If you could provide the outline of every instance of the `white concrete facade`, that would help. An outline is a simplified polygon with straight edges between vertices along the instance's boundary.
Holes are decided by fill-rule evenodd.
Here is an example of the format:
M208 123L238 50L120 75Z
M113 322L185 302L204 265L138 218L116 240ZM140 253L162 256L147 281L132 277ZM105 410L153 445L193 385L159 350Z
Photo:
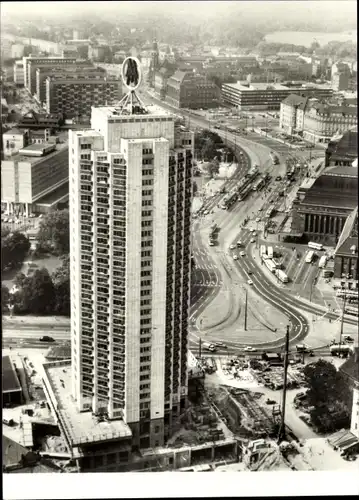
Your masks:
M359 437L359 383L355 383L355 385L353 389L353 401L352 408L351 421L351 425L350 429L353 435L354 434L358 439Z
M71 317L73 378L72 393L80 411L104 409L110 419L123 418L127 424L136 425L145 419L159 422L173 406L183 402L187 395L187 368L190 254L189 224L192 195L192 170L193 134L186 131L175 135L174 116L156 107L149 107L147 114L119 115L113 107L92 108L91 130L80 132L71 131L69 149L70 161L71 280L72 284ZM163 425L155 425L152 430L156 434L153 443L163 442ZM168 234L170 209L172 227L176 229L170 238ZM169 305L172 309L170 321L168 315ZM174 311L174 297L177 305Z

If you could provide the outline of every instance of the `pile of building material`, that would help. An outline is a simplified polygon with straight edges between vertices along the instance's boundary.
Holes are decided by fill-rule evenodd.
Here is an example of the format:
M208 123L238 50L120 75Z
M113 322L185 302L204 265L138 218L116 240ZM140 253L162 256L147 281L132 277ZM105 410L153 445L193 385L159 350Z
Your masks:
M258 382L273 390L283 389L283 379L284 371L283 367L275 366L271 366L271 367L264 363L262 363L262 367L256 367L256 369L251 368L251 372ZM302 371L298 368L289 366L288 370L287 385L288 388L295 388L299 387L303 385L304 379Z

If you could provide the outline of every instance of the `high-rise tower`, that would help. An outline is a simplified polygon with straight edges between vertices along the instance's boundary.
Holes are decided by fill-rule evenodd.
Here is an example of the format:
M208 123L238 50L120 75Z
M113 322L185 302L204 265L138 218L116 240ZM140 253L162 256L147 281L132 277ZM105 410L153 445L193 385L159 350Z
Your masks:
M172 421L185 408L187 399L187 363L190 284L190 224L191 220L193 133L175 125L174 116L158 107L142 105L135 92L141 77L139 63L135 58L128 58L123 65L123 79L130 92L116 107L92 108L91 130L70 132L69 142L70 160L71 296L72 372L72 394L79 411L105 412L110 420L122 418L131 427L134 443L141 447L161 445L171 433Z

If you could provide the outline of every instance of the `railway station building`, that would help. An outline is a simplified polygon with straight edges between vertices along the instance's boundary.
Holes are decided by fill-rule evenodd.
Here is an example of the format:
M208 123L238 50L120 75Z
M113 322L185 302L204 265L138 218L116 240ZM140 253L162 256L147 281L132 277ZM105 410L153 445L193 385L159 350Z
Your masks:
M343 229L348 216L353 212L357 205L358 169L354 167L348 167L336 166L328 169L316 179L306 179L298 191L296 200L293 203L293 216L292 231L299 234L306 234L310 240L335 245L338 241Z

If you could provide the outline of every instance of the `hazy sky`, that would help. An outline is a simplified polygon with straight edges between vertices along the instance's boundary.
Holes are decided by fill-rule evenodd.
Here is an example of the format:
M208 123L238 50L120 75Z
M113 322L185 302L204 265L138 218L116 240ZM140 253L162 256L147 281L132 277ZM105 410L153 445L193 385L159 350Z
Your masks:
M307 20L310 15L311 19L316 21L322 19L324 24L326 19L334 19L338 16L338 22L347 18L352 20L356 13L356 1L339 0L327 1L312 1L308 0L300 1L289 0L285 1L241 1L236 1L152 1L122 1L118 2L96 1L86 1L44 2L40 1L34 2L2 2L1 13L5 18L7 14L30 18L39 17L47 18L54 17L82 16L85 10L91 14L98 13L106 17L111 13L124 17L128 14L133 15L140 12L153 14L157 12L167 14L173 13L179 15L187 14L193 18L203 19L217 15L230 15L231 11L241 12L245 18L253 18L257 15L262 18L267 15L271 16L275 15L284 20L292 18Z

